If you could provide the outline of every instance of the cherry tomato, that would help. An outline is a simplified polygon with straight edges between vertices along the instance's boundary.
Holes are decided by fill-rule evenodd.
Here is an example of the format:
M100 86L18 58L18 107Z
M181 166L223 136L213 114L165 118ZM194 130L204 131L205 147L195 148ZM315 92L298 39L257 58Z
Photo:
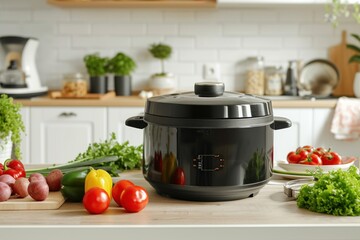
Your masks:
M185 175L183 169L181 167L177 167L174 172L173 174L172 183L175 184L181 185L185 185Z
M342 160L340 155L338 153L331 151L324 153L321 158L323 165L335 165L342 164Z
M300 148L298 148L296 152L293 151L288 153L287 158L287 159L289 163L293 163L296 164L300 162L298 161L301 161L307 158L308 152Z
M138 212L145 208L149 200L148 194L147 193L145 189L140 186L134 186L136 185L132 186L128 186L122 193L120 197L121 204L124 208L126 211L131 212L133 213Z
M98 214L102 213L106 210L107 210L110 204L110 198L106 191L104 189L97 187L93 187L95 188L92 188L86 192L83 198L83 204L85 208L89 213L94 214Z
M328 151L326 149L322 147L320 147L316 148L313 152L315 154L319 156L320 157L321 157Z
M310 153L310 151L311 153L314 149L315 148L309 145L305 145L305 146L299 148L302 150L304 150Z
M322 165L322 163L321 159L318 155L311 153L309 154L308 154L307 158L304 159L299 161L300 164L313 165Z
M113 186L112 191L112 196L114 200L120 207L122 206L120 200L121 192L122 194L123 190L129 186L133 186L135 184L128 180L120 180Z
M2 175L4 170L4 167L2 163L0 163L0 175Z

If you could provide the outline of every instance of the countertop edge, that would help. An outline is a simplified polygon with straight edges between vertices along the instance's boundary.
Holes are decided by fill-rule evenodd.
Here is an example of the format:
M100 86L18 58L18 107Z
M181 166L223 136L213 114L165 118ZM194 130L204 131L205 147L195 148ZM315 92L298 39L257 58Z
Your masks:
M143 99L137 96L130 96L128 97L116 97L109 99L98 100L88 99L52 99L45 97L41 97L29 99L16 99L15 102L19 103L23 106L28 107L56 107L60 106L69 107L144 107L147 99ZM315 100L309 99L311 100L271 100L273 108L335 108L338 99L329 99Z

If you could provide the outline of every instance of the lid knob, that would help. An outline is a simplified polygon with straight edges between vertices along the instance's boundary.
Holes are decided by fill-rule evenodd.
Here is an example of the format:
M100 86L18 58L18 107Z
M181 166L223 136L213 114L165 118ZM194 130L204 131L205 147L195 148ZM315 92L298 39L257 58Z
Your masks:
M197 95L200 97L215 97L223 95L224 91L225 88L224 83L218 82L202 82L198 83L195 83L194 91L196 95Z

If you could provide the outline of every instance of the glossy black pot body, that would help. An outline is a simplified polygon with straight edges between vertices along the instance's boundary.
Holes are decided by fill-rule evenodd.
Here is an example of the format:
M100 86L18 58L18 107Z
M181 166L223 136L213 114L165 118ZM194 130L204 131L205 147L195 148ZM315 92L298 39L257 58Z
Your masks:
M219 201L239 199L254 196L270 180L273 160L273 134L274 130L290 127L292 123L287 119L272 116L272 108L270 100L254 96L224 91L224 85L220 83L196 83L194 92L166 95L147 99L144 116L138 116L127 119L126 125L144 130L143 176L155 188L158 193L181 199L203 201Z
M159 193L182 199L208 201L230 200L250 197L256 195L261 187L266 184L271 176L273 144L273 130L269 125L260 127L248 128L206 129L174 128L150 124L145 128L144 137L143 175L146 179Z

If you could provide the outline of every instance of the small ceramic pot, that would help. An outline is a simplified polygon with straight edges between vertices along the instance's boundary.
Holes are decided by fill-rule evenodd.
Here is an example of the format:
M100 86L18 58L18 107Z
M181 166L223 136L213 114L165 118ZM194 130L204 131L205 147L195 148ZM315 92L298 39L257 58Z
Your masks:
M150 89L154 92L155 95L159 95L172 93L175 92L176 88L176 81L172 74L167 73L166 75L154 75L150 78L149 85Z
M108 92L108 80L107 76L99 76L95 77L90 77L90 93L96 93L103 94Z
M117 97L118 96L131 96L132 94L131 76L116 76L115 74L114 79L114 89Z
M11 158L12 150L12 142L10 136L9 136L5 139L0 139L0 162L2 163L6 160Z

